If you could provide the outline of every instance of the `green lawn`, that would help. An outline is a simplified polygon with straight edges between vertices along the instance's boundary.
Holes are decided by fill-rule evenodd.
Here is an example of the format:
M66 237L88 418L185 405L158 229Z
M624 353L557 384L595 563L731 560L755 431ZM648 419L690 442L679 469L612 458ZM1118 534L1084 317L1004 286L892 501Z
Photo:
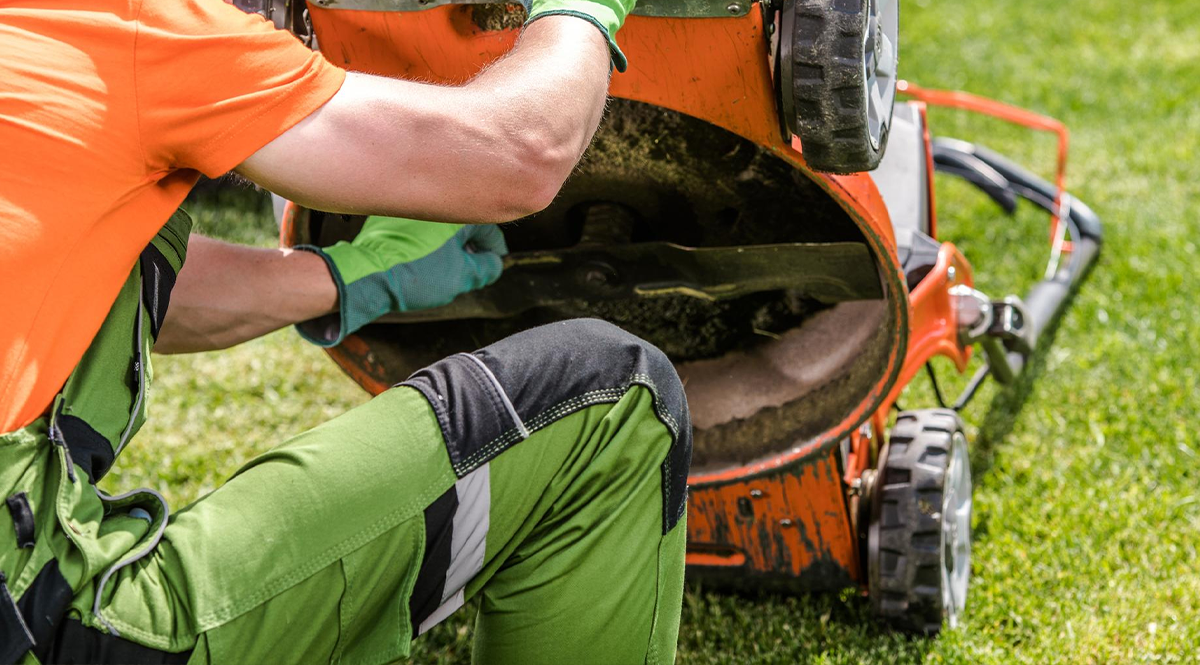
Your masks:
M997 97L1062 118L1073 128L1072 189L1106 221L1106 244L1099 264L1023 384L1001 392L989 385L965 413L973 437L976 509L974 570L965 626L929 641L892 634L871 622L865 600L853 593L814 597L732 597L693 587L684 599L680 663L908 662L1031 663L1193 662L1200 659L1200 582L1195 563L1200 534L1200 500L1196 469L1200 454L1192 401L1200 379L1191 354L1200 348L1200 316L1190 300L1200 289L1195 267L1200 201L1194 191L1200 172L1195 162L1200 133L1200 26L1191 1L904 0L901 75L929 86L958 88ZM157 359L152 420L106 483L110 489L154 485L179 506L216 487L249 457L366 399L320 352L286 331L223 353ZM1038 276L1044 258L1045 218L1026 208L1011 219L959 182L939 180L941 235L960 244L977 269L980 287L994 293L1021 292ZM935 133L977 139L1046 171L1052 160L1052 141L993 123L937 111L932 118ZM192 210L210 233L255 242L272 242L270 220L246 192L195 201ZM416 662L469 662L469 618L460 615L417 644ZM927 387L918 384L902 401L907 408L933 405ZM950 366L939 365L943 382L950 385Z

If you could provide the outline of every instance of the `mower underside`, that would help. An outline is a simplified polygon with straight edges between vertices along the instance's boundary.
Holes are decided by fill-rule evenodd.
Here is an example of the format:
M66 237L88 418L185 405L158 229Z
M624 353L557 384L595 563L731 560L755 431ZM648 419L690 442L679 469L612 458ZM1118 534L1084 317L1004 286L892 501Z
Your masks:
M827 430L861 404L885 372L896 329L874 257L857 225L826 191L792 165L750 141L688 115L633 101L615 100L585 160L554 203L542 213L505 226L505 234L513 254L502 281L473 300L369 326L359 333L371 355L357 363L377 370L387 385L446 355L476 349L520 330L569 317L605 318L653 342L671 356L684 380L696 429L693 472L740 466L781 453ZM298 231L321 246L355 235L363 220L313 212Z

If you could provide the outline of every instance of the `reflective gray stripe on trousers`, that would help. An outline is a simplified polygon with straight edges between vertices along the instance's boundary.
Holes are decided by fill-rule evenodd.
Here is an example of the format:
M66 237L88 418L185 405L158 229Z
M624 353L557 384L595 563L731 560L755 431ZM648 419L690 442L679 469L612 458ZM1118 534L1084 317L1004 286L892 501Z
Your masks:
M418 634L423 634L446 618L465 603L465 585L481 571L484 564L490 512L490 464L485 464L462 478L455 483L458 505L453 517L451 540L451 556L440 606L420 624Z

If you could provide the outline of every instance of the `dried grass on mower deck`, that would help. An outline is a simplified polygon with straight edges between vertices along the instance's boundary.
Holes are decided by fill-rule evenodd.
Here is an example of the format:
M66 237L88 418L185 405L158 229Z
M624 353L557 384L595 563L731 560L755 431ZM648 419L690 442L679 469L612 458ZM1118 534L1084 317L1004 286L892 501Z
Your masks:
M475 5L471 7L471 22L481 30L488 32L519 29L523 26L526 20L526 11L522 5L515 3L493 3L489 4Z

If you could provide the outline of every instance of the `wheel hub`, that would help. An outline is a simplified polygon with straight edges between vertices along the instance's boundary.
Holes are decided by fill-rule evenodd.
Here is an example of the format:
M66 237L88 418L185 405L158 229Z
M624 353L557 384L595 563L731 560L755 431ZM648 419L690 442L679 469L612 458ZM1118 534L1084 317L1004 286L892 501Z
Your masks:
M972 505L970 468L965 435L956 431L951 448L942 508L942 534L943 568L942 572L943 606L948 626L952 628L956 627L965 606L966 591L969 582L971 546L970 525Z
M879 148L891 118L891 111L895 100L898 24L898 0L870 0L868 12L868 26L864 45L865 93L868 103L868 129L873 148Z

